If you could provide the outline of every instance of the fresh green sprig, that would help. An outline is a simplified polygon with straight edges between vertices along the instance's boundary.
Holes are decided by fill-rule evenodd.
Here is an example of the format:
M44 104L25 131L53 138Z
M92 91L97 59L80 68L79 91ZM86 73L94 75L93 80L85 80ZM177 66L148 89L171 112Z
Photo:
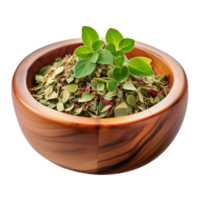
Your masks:
M150 66L151 60L150 58L142 57L136 57L130 60L128 60L125 54L133 49L135 44L135 40L128 38L124 38L118 30L111 28L107 31L106 35L106 39L107 45L105 46L105 42L103 40L99 40L99 36L97 32L92 28L87 26L82 26L82 40L85 45L77 48L74 52L76 56L80 58L75 67L75 78L82 78L90 74L94 71L96 67L96 63L103 64L110 64L115 68L109 73L109 77L112 76L110 80L104 80L108 85L109 92L113 92L116 88L119 83L126 78L131 74L131 75L139 77L143 77L152 76L154 73Z

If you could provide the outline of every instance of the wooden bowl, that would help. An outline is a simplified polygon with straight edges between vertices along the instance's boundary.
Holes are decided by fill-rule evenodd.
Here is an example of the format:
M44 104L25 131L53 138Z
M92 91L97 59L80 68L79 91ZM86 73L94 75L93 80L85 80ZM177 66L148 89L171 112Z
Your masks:
M135 169L144 165L155 159L166 149L176 136L183 121L186 111L188 96L188 87L186 75L180 64L173 58L167 54L151 46L138 42L133 50L126 55L129 59L136 56L144 56L153 59L152 65L156 75L162 75L167 74L172 89L168 96L162 101L156 105L140 113L122 117L103 119L88 118L70 115L45 107L34 99L29 92L28 88L33 87L35 74L44 66L52 63L56 57L63 57L67 54L73 54L74 50L82 44L81 39L72 39L49 45L35 51L25 58L19 65L14 74L12 82L12 94L14 107L19 124L24 135L30 144L37 152L50 161L62 167L76 171L93 174L111 174L123 172Z

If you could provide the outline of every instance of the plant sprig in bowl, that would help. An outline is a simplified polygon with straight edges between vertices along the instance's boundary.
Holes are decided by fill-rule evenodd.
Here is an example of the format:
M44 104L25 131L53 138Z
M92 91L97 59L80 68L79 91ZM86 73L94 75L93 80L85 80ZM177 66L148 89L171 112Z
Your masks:
M105 46L105 42L103 40L99 40L99 36L96 31L92 28L85 25L82 29L82 40L85 45L77 48L74 52L76 56L80 58L75 67L75 78L81 78L85 77L93 72L95 68L97 63L102 64L108 64L113 65L114 69L112 71L113 80L106 81L108 87L109 93L115 90L118 82L119 83L130 75L130 74L139 77L143 77L152 76L154 73L150 65L151 59L144 57L136 57L130 60L127 59L125 53L130 51L134 48L135 42L133 39L128 38L124 38L120 32L115 29L111 28L107 31L106 35L106 39L107 45ZM103 49L104 45L105 49Z

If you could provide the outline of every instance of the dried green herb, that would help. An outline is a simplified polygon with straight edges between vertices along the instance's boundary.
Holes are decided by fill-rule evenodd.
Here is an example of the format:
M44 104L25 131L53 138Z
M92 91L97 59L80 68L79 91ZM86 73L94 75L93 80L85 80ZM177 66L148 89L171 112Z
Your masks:
M155 76L151 67L151 59L143 57L136 57L130 60L127 59L124 53L132 50L136 41L128 38L124 38L120 32L114 29L109 29L106 35L106 47L104 41L100 40L98 35L95 30L89 27L83 27L82 32L82 37L83 43L87 46L82 46L76 49L73 55L68 55L63 58L56 58L55 62L42 68L35 76L35 86L29 90L33 97L42 104L47 107L64 113L86 117L99 118L119 117L129 115L140 112L149 108L160 102L167 96L170 91L170 87L166 75L162 76ZM104 45L106 49L102 49Z

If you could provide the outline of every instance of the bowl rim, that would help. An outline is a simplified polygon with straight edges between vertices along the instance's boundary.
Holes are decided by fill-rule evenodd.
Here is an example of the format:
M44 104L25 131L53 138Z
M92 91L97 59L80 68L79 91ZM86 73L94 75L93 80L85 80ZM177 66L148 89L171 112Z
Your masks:
M186 75L181 65L172 57L166 53L156 48L146 44L136 41L135 47L143 50L149 52L163 61L168 65L172 72L174 81L173 86L170 92L166 98L157 104L144 111L134 114L126 116L114 118L90 118L72 115L60 112L49 108L41 104L31 96L26 83L27 79L28 70L37 59L57 49L73 44L77 44L82 43L81 38L76 38L54 43L43 47L33 52L26 57L18 66L13 76L12 83L12 92L15 94L13 98L15 98L29 110L42 117L55 121L59 123L89 126L115 126L124 125L137 122L142 121L164 112L175 105L183 96L186 90L187 82Z

